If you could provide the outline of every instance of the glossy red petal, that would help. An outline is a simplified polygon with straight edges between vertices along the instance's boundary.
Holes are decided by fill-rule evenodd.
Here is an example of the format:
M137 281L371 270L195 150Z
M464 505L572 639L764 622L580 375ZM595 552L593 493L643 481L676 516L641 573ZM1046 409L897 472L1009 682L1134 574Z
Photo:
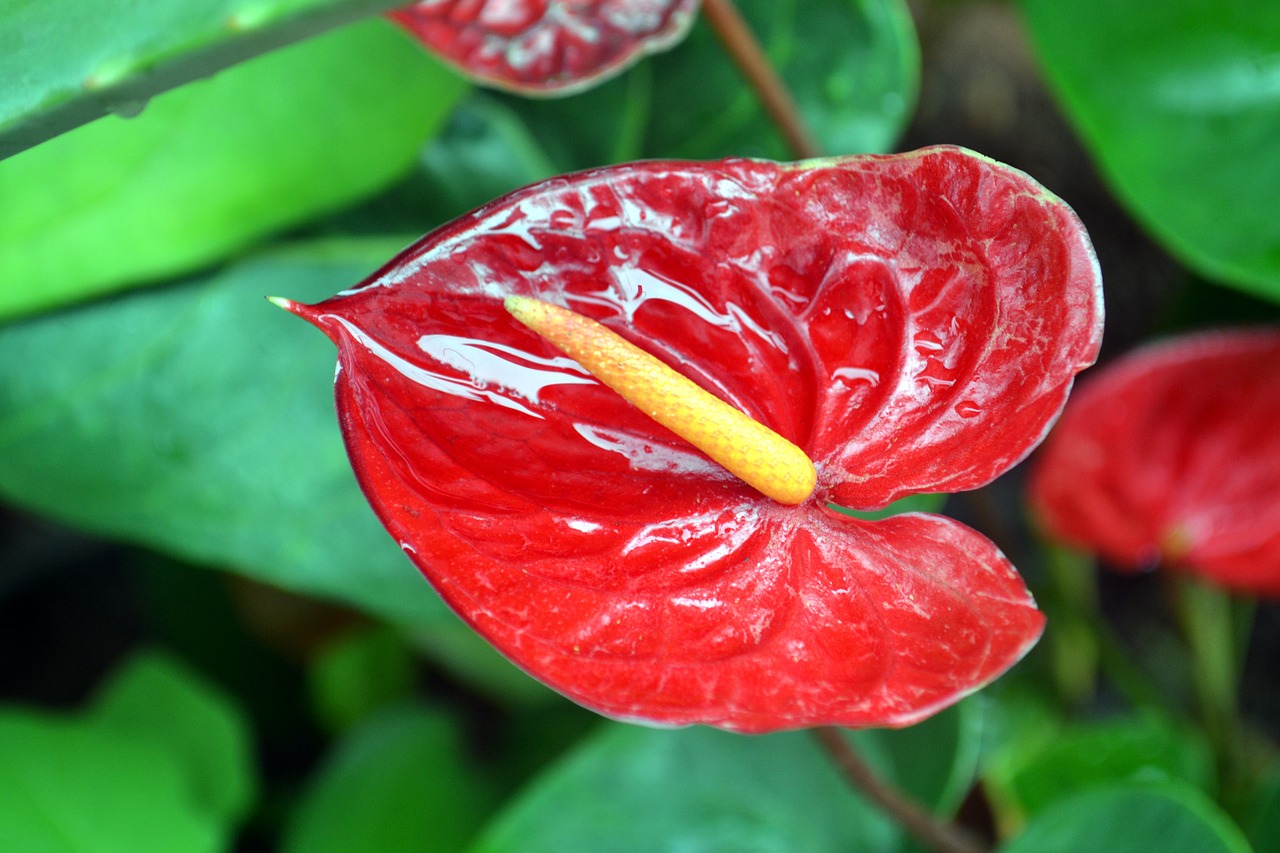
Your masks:
M698 454L583 374L502 310L502 296L516 294L548 298L601 321L805 449L819 466L819 494L843 505L871 509L913 492L953 491L985 484L1023 458L1055 418L1077 372L1093 360L1099 343L1102 314L1097 269L1082 227L1072 212L1024 175L958 148L936 148L901 156L840 158L790 166L746 159L707 164L648 162L556 179L516 192L422 239L358 289L318 307L347 325L335 339L368 338L395 359L433 375L439 395L419 396L422 380L403 383L427 441L446 441L465 468L535 502L590 506L613 499L641 512L665 506L674 478L739 489ZM387 382L402 382L402 372L383 358Z
M630 65L644 55L667 48L684 37L698 9L698 0L424 0L389 15L435 52L480 82L530 94L565 94L585 88Z
M614 505L593 514L507 504L489 511L436 503L385 454L353 454L358 473L385 525L448 603L491 643L530 674L588 708L615 718L671 725L701 723L749 733L813 725L898 726L918 721L983 686L1014 664L1039 636L1044 621L1017 574L990 542L954 521L936 516L901 516L881 522L860 522L813 504L788 508L761 498L690 498L681 516L647 520ZM352 404L356 382L338 383L348 443L353 450L375 447L385 426L376 410ZM450 482L468 475L440 451L422 473Z
M1103 315L1100 272L1084 227L1070 209L1024 173L954 148L936 148L884 159L866 158L833 174L798 171L788 187L806 202L805 221L824 224L828 239L808 239L801 273L817 281L794 289L805 308L800 318L819 361L820 402L811 453L825 462L824 478L834 502L857 508L877 508L910 493L960 491L986 484L1024 458L1041 440L1063 407L1076 374L1094 362L1101 342Z
M758 161L632 164L560 178L511 194L425 237L355 289L315 306L291 306L335 339L340 352L338 411L358 480L386 526L446 599L487 638L536 676L602 713L672 723L704 722L751 732L809 724L900 725L918 719L982 685L1011 665L1036 638L1042 623L1017 576L989 542L954 523L925 516L874 524L831 515L818 500L796 509L768 502L609 390L506 312L505 296L534 296L591 316L804 448L819 465L819 499L857 494L870 506L905 492L987 481L1015 462L1055 415L1072 377L1094 353L1099 315L1095 265L1077 221L1024 176L956 148L892 157L843 158L790 166ZM941 390L918 338L947 318L959 339L934 350L957 377ZM925 286L924 260L958 265L963 288ZM995 235L954 211L983 212L984 204L1008 214ZM956 414L957 400L983 400L981 412ZM1037 273L1006 272L1016 259Z
M1031 498L1049 530L1062 539L1100 554L1119 567L1143 570L1159 563L1196 572L1235 589L1271 596L1280 595L1280 374L1280 329L1205 333L1164 342L1135 351L1092 377L1078 392L1036 463L1031 486Z

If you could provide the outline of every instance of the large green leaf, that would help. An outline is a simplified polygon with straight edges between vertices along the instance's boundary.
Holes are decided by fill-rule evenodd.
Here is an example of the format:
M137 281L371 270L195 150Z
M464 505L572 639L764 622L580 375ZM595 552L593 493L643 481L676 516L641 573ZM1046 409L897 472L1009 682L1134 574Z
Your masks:
M1168 0L1156 4L1142 0L1023 0L1034 41L1053 87L1114 189L1140 220L1183 261L1207 276L1280 301L1280 218L1275 215L1276 198L1280 198L1280 159L1274 155L1280 134L1280 5L1272 0Z
M1191 853L1249 853L1250 846L1241 833L1219 809L1202 794L1189 786L1170 782L1152 784L1132 783L1101 786L1062 800L1036 817L1016 839L1000 848L1001 853L1079 853L1083 851L1106 851L1110 853L1148 853L1155 849Z
M385 710L366 720L338 744L303 797L281 848L287 853L349 853L356 850L383 853L412 853L461 850L478 827L492 800L489 787L467 759L456 724L442 714L411 706Z
M0 163L0 318L74 301L93 295L180 273L216 261L271 233L342 206L383 187L410 169L419 149L465 87L386 21L371 20L295 45L156 98L137 118L105 118Z
M495 820L474 850L478 853L582 850L639 852L658 851L899 851L907 841L898 828L850 789L812 737L802 732L746 737L704 728L663 731L609 724L536 782ZM971 778L976 727L964 718L977 707L968 702L910 730L858 732L854 740L865 758L911 793L946 810L958 804L958 794Z
M262 299L272 292L314 302L362 279L407 241L382 238L313 243L269 253L205 278L0 326L0 498L94 533L146 545L196 563L236 571L287 589L340 601L411 630L412 644L455 673L502 700L541 703L554 695L516 669L448 611L378 523L353 480L334 413L331 382L323 366L336 360L331 343Z
M115 731L136 741L151 743L179 762L189 781L189 799L216 820L233 823L244 819L254 801L256 784L248 722L244 714L222 694L171 659L157 654L142 654L125 663L97 697L89 716L104 730Z
M223 850L252 803L255 785L247 726L236 709L227 700L175 662L144 654L117 671L87 712L73 718L9 708L0 711L0 849L7 851L65 851L69 853L128 853L142 846L158 853L202 853Z
M1052 743L1010 774L1004 785L1011 806L1022 816L1033 816L1059 800L1100 785L1132 781L1179 780L1206 792L1214 788L1214 773L1211 754L1207 746L1192 733L1155 717L1139 717L1066 729Z
M239 570L284 587L342 600L407 625L429 624L445 615L443 607L376 521L353 480L335 420L328 365L336 358L329 342L262 299L271 292L314 300L355 283L393 253L398 243L376 240L337 244L319 244L273 253L204 279L0 327L0 494L10 501L96 533L143 543L200 563Z
M7 82L0 90L0 159L107 113L131 114L161 91L212 73L261 52L398 4L396 0L262 0L249 6L239 0L103 0L88 7L79 0L0 0L0 78Z
M562 171L643 157L712 158L747 156L793 159L705 20L699 20L686 40L669 52L648 59L623 76L572 98L556 101L523 102L507 98L544 143ZM830 154L888 151L912 114L918 86L918 50L910 17L902 0L740 0L739 5L817 136ZM557 132L568 125L578 129L572 136Z
M187 798L187 787L177 764L151 743L131 739L82 721L57 719L5 708L0 715L0 850L51 853L131 853L144 838L147 850L157 853L212 853L225 848L226 832L201 808Z

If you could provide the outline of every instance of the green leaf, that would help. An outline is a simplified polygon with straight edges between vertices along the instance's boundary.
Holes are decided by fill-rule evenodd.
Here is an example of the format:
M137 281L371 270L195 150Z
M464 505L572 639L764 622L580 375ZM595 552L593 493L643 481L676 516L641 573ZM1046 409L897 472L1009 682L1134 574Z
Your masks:
M317 716L329 731L344 731L379 708L409 696L412 692L415 672L412 655L397 632L385 626L366 626L340 636L326 647L310 667L308 675Z
M237 0L198 0L176 4L166 0L109 0L95 4L91 13L79 0L0 0L0 79L7 81L0 93L0 159L107 113L131 114L158 93L279 46L396 5L395 0L261 0L251 6Z
M899 730L867 730L853 733L854 742L864 750L884 755L888 774L902 790L918 802L928 804L939 815L954 815L974 785L985 731L989 724L986 701L976 697L960 703L915 725Z
M336 209L380 189L410 169L421 146L465 87L386 21L372 20L299 44L158 97L134 119L106 118L0 163L0 319L186 272L223 258L272 233Z
M286 589L340 601L410 630L414 646L429 651L451 671L496 696L525 704L555 696L508 663L446 608L377 521L354 481L335 418L331 380L315 367L337 360L331 343L262 299L273 292L315 302L362 279L408 241L382 238L312 243L278 250L182 285L134 293L115 300L0 326L0 498L94 533L143 544L200 565L231 569Z
M432 221L448 221L514 189L553 176L556 168L535 138L514 111L481 90L474 90L453 112L442 130L430 143L423 156L424 189L421 194L429 206Z
M1250 839L1254 845L1255 853L1280 853L1280 766L1275 766L1272 772L1259 791L1247 825Z
M1241 833L1218 808L1201 793L1188 786L1176 783L1143 784L1130 783L1103 786L1062 799L1036 817L1016 839L1000 848L1001 853L1078 853L1082 851L1106 851L1110 853L1148 853L1154 849L1177 851L1181 853L1249 853L1250 847Z
M1214 787L1213 759L1207 745L1192 733L1154 717L1145 716L1100 724L1075 727L1060 733L1052 743L1011 774L1006 788L1021 815L1032 817L1059 800L1104 784L1133 781L1177 780L1207 792Z
M1171 0L1154 4L1140 0L1085 0L1069 3L1052 0L1023 0L1033 38L1054 90L1115 191L1148 229L1185 263L1211 278L1280 301L1280 217L1275 216L1275 199L1280 197L1280 159L1273 155L1280 132L1280 5L1270 0Z
M868 520L882 519L905 513L917 512L924 513L940 513L949 495L943 494L916 494L900 499L881 509L872 511L860 511L832 504L828 505L837 512L853 517Z
M246 718L226 697L175 662L158 653L137 656L115 673L97 698L89 716L104 731L113 731L138 743L151 743L178 763L190 787L188 799L219 823L237 823L246 816L255 799L256 783L251 741Z
M417 853L428 850L462 850L489 808L491 796L485 783L474 771L463 750L455 724L441 714L408 707L387 710L368 719L342 741L324 763L294 815L282 849L287 853L345 853L365 851Z
M625 75L572 98L555 101L522 102L508 96L505 101L526 118L536 138L543 140L561 171L644 157L707 159L734 156L755 156L786 160L794 158L763 113L757 99L704 20L699 20L687 38L672 50L644 61ZM902 0L741 0L737 4L791 90L806 119L830 155L888 151L912 114L918 87L919 55L910 16ZM560 132L565 126L579 129L571 136Z
M144 838L146 850L156 853L211 853L224 849L230 834L205 808L190 799L190 788L180 763L148 740L132 738L91 721L62 719L5 708L0 715L0 850L39 853L133 853Z
M581 850L604 851L696 850L771 851L897 851L905 840L896 826L852 792L812 737L802 732L746 737L704 728L663 731L609 724L533 784L491 824L474 851L481 853ZM975 728L961 716L972 712L953 710L934 718L918 730L858 732L854 740L866 759L913 794L953 807L971 777Z
M408 625L453 618L373 517L351 474L334 414L330 378L315 367L335 360L331 343L262 299L271 292L315 300L355 283L392 254L400 243L372 240L346 243L319 243L258 257L208 278L0 327L0 494L14 503L99 534L143 543L198 563L237 570L285 588L341 600Z

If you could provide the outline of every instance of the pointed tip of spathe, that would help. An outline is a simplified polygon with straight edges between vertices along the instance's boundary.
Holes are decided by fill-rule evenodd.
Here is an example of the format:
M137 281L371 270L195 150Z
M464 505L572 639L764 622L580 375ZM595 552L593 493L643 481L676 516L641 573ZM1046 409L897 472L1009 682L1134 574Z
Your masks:
M272 296L266 296L266 300L280 308L313 324L316 324L318 314L313 306L297 302L284 297Z
M287 298L276 296L266 296L267 301L291 313L302 316L302 309L306 307Z

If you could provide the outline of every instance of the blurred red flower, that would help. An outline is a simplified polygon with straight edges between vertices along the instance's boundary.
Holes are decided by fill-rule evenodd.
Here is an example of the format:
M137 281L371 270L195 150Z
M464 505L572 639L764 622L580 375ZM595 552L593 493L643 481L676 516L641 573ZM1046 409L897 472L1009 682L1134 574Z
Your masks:
M1235 590L1270 596L1280 595L1280 329L1215 331L1169 340L1139 349L1093 375L1075 396L1037 461L1031 484L1031 498L1048 531L1068 543L1097 553L1118 568L1135 570L1161 566L1194 572Z

